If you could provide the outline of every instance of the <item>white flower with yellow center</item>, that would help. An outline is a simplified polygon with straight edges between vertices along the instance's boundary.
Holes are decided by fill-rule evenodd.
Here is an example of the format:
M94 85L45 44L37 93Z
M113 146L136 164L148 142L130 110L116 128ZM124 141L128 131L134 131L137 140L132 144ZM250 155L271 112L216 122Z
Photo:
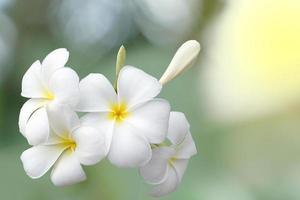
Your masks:
M42 176L53 166L51 177L52 182L57 186L63 186L73 184L85 180L86 176L80 164L87 165L93 165L100 161L105 155L104 137L100 134L98 130L88 126L82 126L76 114L65 107L50 105L48 111L51 128L50 134L47 142L34 146L22 153L21 158L26 173L32 178L36 179Z
M75 106L78 102L79 98L79 78L75 71L69 68L64 67L69 57L69 52L65 49L57 49L46 56L42 63L39 61L34 62L24 75L22 82L22 91L21 95L31 99L26 102L21 109L19 119L19 127L20 131L27 139L30 145L36 145L47 141L49 133L49 126L47 112L47 105L53 102L57 102L71 106Z
M80 102L77 111L90 112L83 117L83 124L93 124L106 133L106 146L109 160L114 164L120 167L136 167L145 165L151 158L152 153L150 143L160 144L165 138L167 130L170 111L170 107L168 102L162 99L155 98L160 92L162 87L157 79L136 68L129 66L125 66L120 71L117 82L117 92L108 80L102 74L90 74L80 82Z
M165 195L175 190L180 183L182 179L184 173L186 169L190 158L197 153L196 147L190 132L189 131L189 124L183 113L175 112L171 112L170 117L168 133L167 137L172 144L170 146L164 145L153 146L153 152L152 159L144 166L140 169L140 173L143 177L147 183L155 185L151 192L151 196L157 197Z

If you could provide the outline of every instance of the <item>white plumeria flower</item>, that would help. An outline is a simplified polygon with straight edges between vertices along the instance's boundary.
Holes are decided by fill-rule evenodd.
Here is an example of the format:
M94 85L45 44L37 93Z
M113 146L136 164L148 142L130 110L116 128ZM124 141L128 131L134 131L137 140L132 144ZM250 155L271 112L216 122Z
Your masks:
M174 56L166 70L159 81L163 85L170 81L176 77L191 66L193 64L199 53L201 48L199 43L195 40L190 40L182 44L182 45L177 51Z
M51 129L48 141L39 145L31 147L22 153L21 158L24 168L28 176L34 179L39 178L42 176L53 166L51 177L52 182L57 186L63 186L73 184L85 180L86 176L80 164L87 165L93 165L100 161L105 155L104 137L94 128L87 126L82 126L75 112L72 111L66 107L56 106L51 105L48 112Z
M78 111L91 112L83 117L83 123L96 125L106 133L106 146L109 160L114 164L120 167L135 167L145 165L151 158L152 153L150 143L160 143L165 139L168 123L170 111L170 107L168 102L162 99L155 98L160 92L162 87L157 79L134 67L126 66L121 69L118 77L117 86L117 94L109 81L102 74L90 74L80 82L81 99L78 107Z
M157 197L165 195L175 190L180 183L187 166L188 162L191 157L197 153L196 147L189 130L189 124L183 113L175 112L171 112L170 116L169 127L167 136L170 141L173 144L169 146L161 146L153 148L153 152L152 159L144 167L140 168L140 174L142 175L146 182L155 185L150 194L153 196Z
M79 78L75 71L69 68L64 67L69 57L69 52L65 49L57 49L46 56L46 57L41 64L39 60L32 64L25 74L22 80L22 91L21 95L31 99L26 102L21 109L19 119L19 127L20 131L27 139L30 145L36 145L46 141L49 134L49 126L47 112L47 106L53 102L58 102L62 104L67 104L70 106L74 106L78 103L79 97Z

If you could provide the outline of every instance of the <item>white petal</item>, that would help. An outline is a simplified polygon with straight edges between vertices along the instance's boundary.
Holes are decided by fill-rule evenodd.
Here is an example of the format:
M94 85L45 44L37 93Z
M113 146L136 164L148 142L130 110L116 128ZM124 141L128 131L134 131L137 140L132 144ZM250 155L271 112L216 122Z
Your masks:
M113 87L106 77L105 77L101 74L89 74L89 75L80 81L80 101L78 107L77 105L77 109L78 111L89 112L94 112L109 111L110 107L112 103L116 102L116 93Z
M41 98L45 97L44 91L46 87L44 81L43 83L43 79L41 69L41 65L40 61L35 61L31 66L26 72L23 77L22 82L22 91L21 95L24 97L31 98Z
M162 87L160 83L159 83L157 79L137 68L129 66L126 66L121 69L118 80L118 91L119 101L123 101L127 103L130 107L132 107L140 103L146 102L147 101L157 96L160 92Z
M54 132L54 131L50 129L49 134L49 136L46 142L45 142L40 145L61 145L62 141L62 138L55 133Z
M174 167L177 174L178 179L178 183L180 183L187 167L188 163L189 160L187 159L178 159L174 161L173 162L173 167Z
M76 148L75 152L80 162L81 163L85 165L91 165L95 164L104 158L106 155L105 141L104 134L97 131L97 129L87 126L82 126L74 131L72 134L73 137L76 142Z
M47 113L45 108L43 107L35 111L30 118L27 123L25 131L25 135L27 140L30 145L37 145L46 142L48 138L49 134L49 125Z
M164 73L160 80L160 83L164 84L175 78L177 76L192 65L194 61L197 57L200 51L200 45L197 41L193 40L188 40L190 41L185 42L177 51L168 67Z
M57 101L61 103L68 104L72 106L76 106L79 100L79 78L76 72L70 68L65 67L60 69L56 70L51 77L49 84L49 89L53 92L55 97L55 101Z
M140 168L140 173L147 183L154 184L158 184L163 182L167 178L168 170L168 162L169 158L171 158L175 152L175 150L171 148L167 147L160 147L162 148L157 148L153 149L152 153L152 157L150 161L144 166Z
M104 134L105 139L106 153L107 154L110 148L113 133L114 129L114 122L110 120L108 120L108 113L102 112L104 113L99 113L89 113L85 115L81 118L81 124L85 126L90 126L96 129L97 129L98 134Z
M47 146L38 145L40 146L35 146L23 152L21 156L21 160L23 164L24 169L28 176L32 178L39 178L42 176L49 170L59 157L60 155L63 151L63 149L58 147L58 146L53 145Z
M167 136L168 138L172 143L173 144L180 144L184 139L187 134L188 134L190 126L184 114L180 112L171 112L170 117L169 123L168 134Z
M166 195L176 190L178 183L178 178L175 170L173 167L169 167L168 174L168 175L165 181L164 182L153 187L152 191L151 191L150 195L154 197L158 197Z
M146 164L151 158L152 153L151 148L149 144L146 139L140 133L140 132L129 124L123 122L123 123L115 126L115 130L113 134L112 142L110 148L108 156L109 160L114 164L119 167L140 167Z
M48 114L50 126L54 133L61 137L68 138L70 135L73 129L77 128L80 124L79 118L78 117L76 113L69 107L68 106L52 102L47 107Z
M45 58L42 63L42 68L43 74L46 80L49 80L52 74L58 69L64 67L67 62L69 57L69 53L66 49L62 48L58 49L57 49L49 53Z
M133 110L131 110L129 116L126 120L139 130L139 134L143 134L147 138L150 143L155 143L157 144L163 142L165 138L167 133L169 117L170 113L170 106L168 102L162 99L155 99L140 105Z
M27 123L29 119L34 112L35 111L39 108L43 106L48 101L41 99L29 99L29 100L25 102L20 111L19 120L18 125L19 123L19 129L21 133L25 136L25 131Z
M55 164L53 169L52 170L51 175L51 179L54 185L59 186L65 186L74 184L85 180L86 178L85 172L83 170L78 159L76 157L74 153L71 153L67 151L68 152L64 152L57 162Z
M176 158L184 159L188 159L192 156L196 154L197 154L197 150L193 139L190 133L190 131L186 136L183 142L177 146L177 149Z

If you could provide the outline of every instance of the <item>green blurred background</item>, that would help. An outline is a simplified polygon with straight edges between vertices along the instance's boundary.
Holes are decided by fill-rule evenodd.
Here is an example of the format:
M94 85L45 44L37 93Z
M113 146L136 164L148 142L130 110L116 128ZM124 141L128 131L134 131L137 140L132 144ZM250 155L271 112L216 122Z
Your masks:
M81 78L93 72L99 72L113 79L116 54L120 45L124 44L127 50L127 64L139 67L158 78L163 72L181 43L189 39L197 39L202 45L201 54L195 66L181 76L164 87L161 96L169 100L173 110L184 112L191 123L191 130L199 153L191 159L182 183L177 191L161 199L218 200L292 200L300 199L300 146L300 139L298 131L299 117L297 113L284 113L271 117L244 123L225 124L212 119L205 108L203 93L199 81L210 44L206 31L227 3L220 0L165 0L159 1L139 0L63 0L0 0L0 199L11 200L80 200L84 199L95 200L105 199L114 200L126 200L153 199L146 194L149 189L135 169L118 169L105 160L95 166L85 167L88 177L87 181L70 187L60 188L53 186L49 178L49 173L37 180L30 179L23 170L19 156L29 146L18 130L18 117L20 108L26 100L20 96L22 75L36 59L42 60L50 51L65 46L70 52L69 66L76 70Z

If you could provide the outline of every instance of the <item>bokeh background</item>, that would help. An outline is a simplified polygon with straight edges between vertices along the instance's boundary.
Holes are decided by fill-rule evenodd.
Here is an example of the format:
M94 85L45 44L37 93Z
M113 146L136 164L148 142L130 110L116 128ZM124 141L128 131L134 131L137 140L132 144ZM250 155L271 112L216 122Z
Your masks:
M95 166L85 167L88 177L87 181L70 187L58 188L52 185L48 174L37 180L31 180L24 172L19 157L23 150L30 148L18 130L18 116L20 108L27 99L20 97L22 76L31 64L38 59L42 60L49 52L57 48L64 47L70 51L70 59L68 65L77 71L81 79L92 72L102 73L113 80L116 54L120 45L125 44L127 51L127 64L138 67L159 78L164 71L180 44L189 39L197 39L202 45L200 56L194 67L164 87L161 96L169 100L174 110L184 112L191 123L191 130L199 153L191 159L182 183L177 191L161 199L183 200L300 200L300 194L300 65L300 4L298 0L156 0L32 0L0 0L0 199L11 200L80 200L84 199L95 200L130 200L153 199L146 194L150 187L144 184L136 169L118 169L105 160Z

